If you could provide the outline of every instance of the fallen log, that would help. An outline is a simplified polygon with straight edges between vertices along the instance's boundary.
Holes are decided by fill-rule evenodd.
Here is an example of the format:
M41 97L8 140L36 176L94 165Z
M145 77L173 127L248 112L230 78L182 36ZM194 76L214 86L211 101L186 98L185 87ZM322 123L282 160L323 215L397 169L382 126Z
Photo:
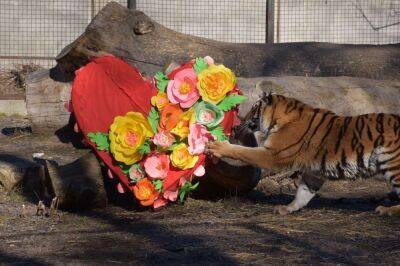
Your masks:
M400 113L400 98L399 94L400 88L400 81L376 80L363 78L341 77L310 77L284 76L278 77L238 78L238 87L249 97L248 101L242 104L240 111L242 117L257 99L259 91L255 89L258 83L264 81L263 88L268 91L269 90L288 96L293 97L319 108L329 109L339 114L348 115L354 115L371 112ZM28 113L34 133L53 132L69 123L70 114L64 105L69 101L70 89L70 83L56 82L49 77L48 71L39 71L32 74L27 80L27 107Z
M194 57L210 55L218 62L230 67L238 76L245 77L294 75L303 76L345 76L362 77L378 79L400 79L400 44L375 46L371 45L346 45L323 43L237 44L216 41L192 36L176 32L160 25L140 11L131 10L116 3L108 3L92 21L81 36L68 46L57 56L58 70L71 74L80 67L86 64L90 57L103 55L109 53L124 59L142 71L151 75L172 61L185 62Z
M71 87L70 83L56 81L50 78L50 70L39 70L28 75L26 82L26 104L28 116L31 123L32 130L37 133L41 133L45 132L54 131L66 125L68 122L70 115L66 108L66 104L70 101Z
M101 208L107 206L107 196L102 175L101 167L97 159L92 153L88 153L80 158L68 164L60 166L55 162L39 158L35 159L38 163L43 165L45 176L46 194L50 195L52 199L57 198L58 206L63 209L71 209L75 210L80 209L84 209Z
M321 108L330 110L340 115L349 116L359 115L369 113L387 113L400 114L400 81L377 80L362 78L340 77L321 77L317 78L311 77L285 76L287 77L269 77L247 78L239 78L237 82L239 87L249 99L241 105L239 114L242 118L250 109L252 104L259 99L261 91L277 93L288 97L292 97L304 102L316 108Z
M18 186L23 186L32 192L32 191L36 191L38 193L43 194L44 183L43 174L41 167L37 164L28 160L21 158L8 154L0 154L0 186L4 188L4 190L8 192Z

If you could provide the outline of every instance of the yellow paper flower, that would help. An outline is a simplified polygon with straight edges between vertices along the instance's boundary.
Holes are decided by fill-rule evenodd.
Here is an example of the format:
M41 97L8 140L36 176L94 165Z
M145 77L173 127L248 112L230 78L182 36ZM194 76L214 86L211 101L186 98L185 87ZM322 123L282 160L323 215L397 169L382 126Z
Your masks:
M193 123L195 122L195 110L193 107L191 108L182 114L181 113L180 119L176 126L171 130L171 133L178 136L182 139L188 137L189 133L189 126Z
M151 103L152 105L157 107L158 110L160 110L166 106L169 102L167 95L165 92L157 92L159 93L151 98Z
M110 150L114 157L118 162L122 162L128 165L135 163L143 158L139 152L138 153L138 148L143 145L146 139L152 137L154 133L153 133L149 124L147 120L141 113L137 112L129 112L124 116L119 116L115 117L114 121L110 128L109 136L110 140Z
M180 169L184 170L192 168L195 166L199 158L197 155L191 155L189 152L187 145L183 143L177 145L171 154L170 157L173 166L174 166Z
M214 104L218 104L222 100L223 100L228 92L232 91L234 87L236 82L236 78L234 74L231 70L227 68L223 65L210 65L208 68L199 73L198 78L198 84L197 84L200 94L204 101L210 102Z

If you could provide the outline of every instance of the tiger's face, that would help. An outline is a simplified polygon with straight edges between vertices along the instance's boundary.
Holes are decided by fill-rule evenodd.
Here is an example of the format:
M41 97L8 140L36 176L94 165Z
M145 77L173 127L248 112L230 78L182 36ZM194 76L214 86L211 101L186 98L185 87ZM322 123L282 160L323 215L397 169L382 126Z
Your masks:
M286 124L297 119L298 119L298 112L291 112L296 109L299 102L297 100L278 95L264 93L260 96L260 100L255 103L250 111L245 117L243 125L253 132L259 146L264 146L265 142L271 134L276 132Z

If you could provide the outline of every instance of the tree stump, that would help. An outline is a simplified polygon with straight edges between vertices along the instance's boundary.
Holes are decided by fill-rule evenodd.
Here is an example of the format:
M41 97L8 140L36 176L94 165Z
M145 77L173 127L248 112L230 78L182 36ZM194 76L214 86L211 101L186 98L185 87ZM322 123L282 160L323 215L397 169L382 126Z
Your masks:
M53 198L57 197L59 207L63 209L71 209L75 210L84 209L101 208L107 206L107 195L104 187L103 178L101 167L96 157L93 153L89 153L71 163L61 166L51 161L43 159L35 159L44 166L46 177L46 184L47 194Z

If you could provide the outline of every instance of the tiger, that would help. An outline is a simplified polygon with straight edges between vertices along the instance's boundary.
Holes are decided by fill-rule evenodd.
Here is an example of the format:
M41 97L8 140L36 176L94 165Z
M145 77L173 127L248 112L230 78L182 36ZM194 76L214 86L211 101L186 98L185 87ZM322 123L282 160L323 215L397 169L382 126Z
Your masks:
M299 172L302 176L293 201L287 205L277 205L274 211L284 215L295 212L306 206L314 197L323 184L325 180L354 179L360 177L367 178L378 174L390 182L393 192L400 196L400 116L394 114L374 113L355 116L340 116L329 110L317 108L311 106L298 100L281 95L264 92L235 131L251 130L257 142L257 147L247 147L225 141L218 141L208 142L207 153L216 158L226 157L242 161L249 164L275 172L291 170ZM375 211L382 215L391 215L400 214L400 205L390 207L378 206Z

